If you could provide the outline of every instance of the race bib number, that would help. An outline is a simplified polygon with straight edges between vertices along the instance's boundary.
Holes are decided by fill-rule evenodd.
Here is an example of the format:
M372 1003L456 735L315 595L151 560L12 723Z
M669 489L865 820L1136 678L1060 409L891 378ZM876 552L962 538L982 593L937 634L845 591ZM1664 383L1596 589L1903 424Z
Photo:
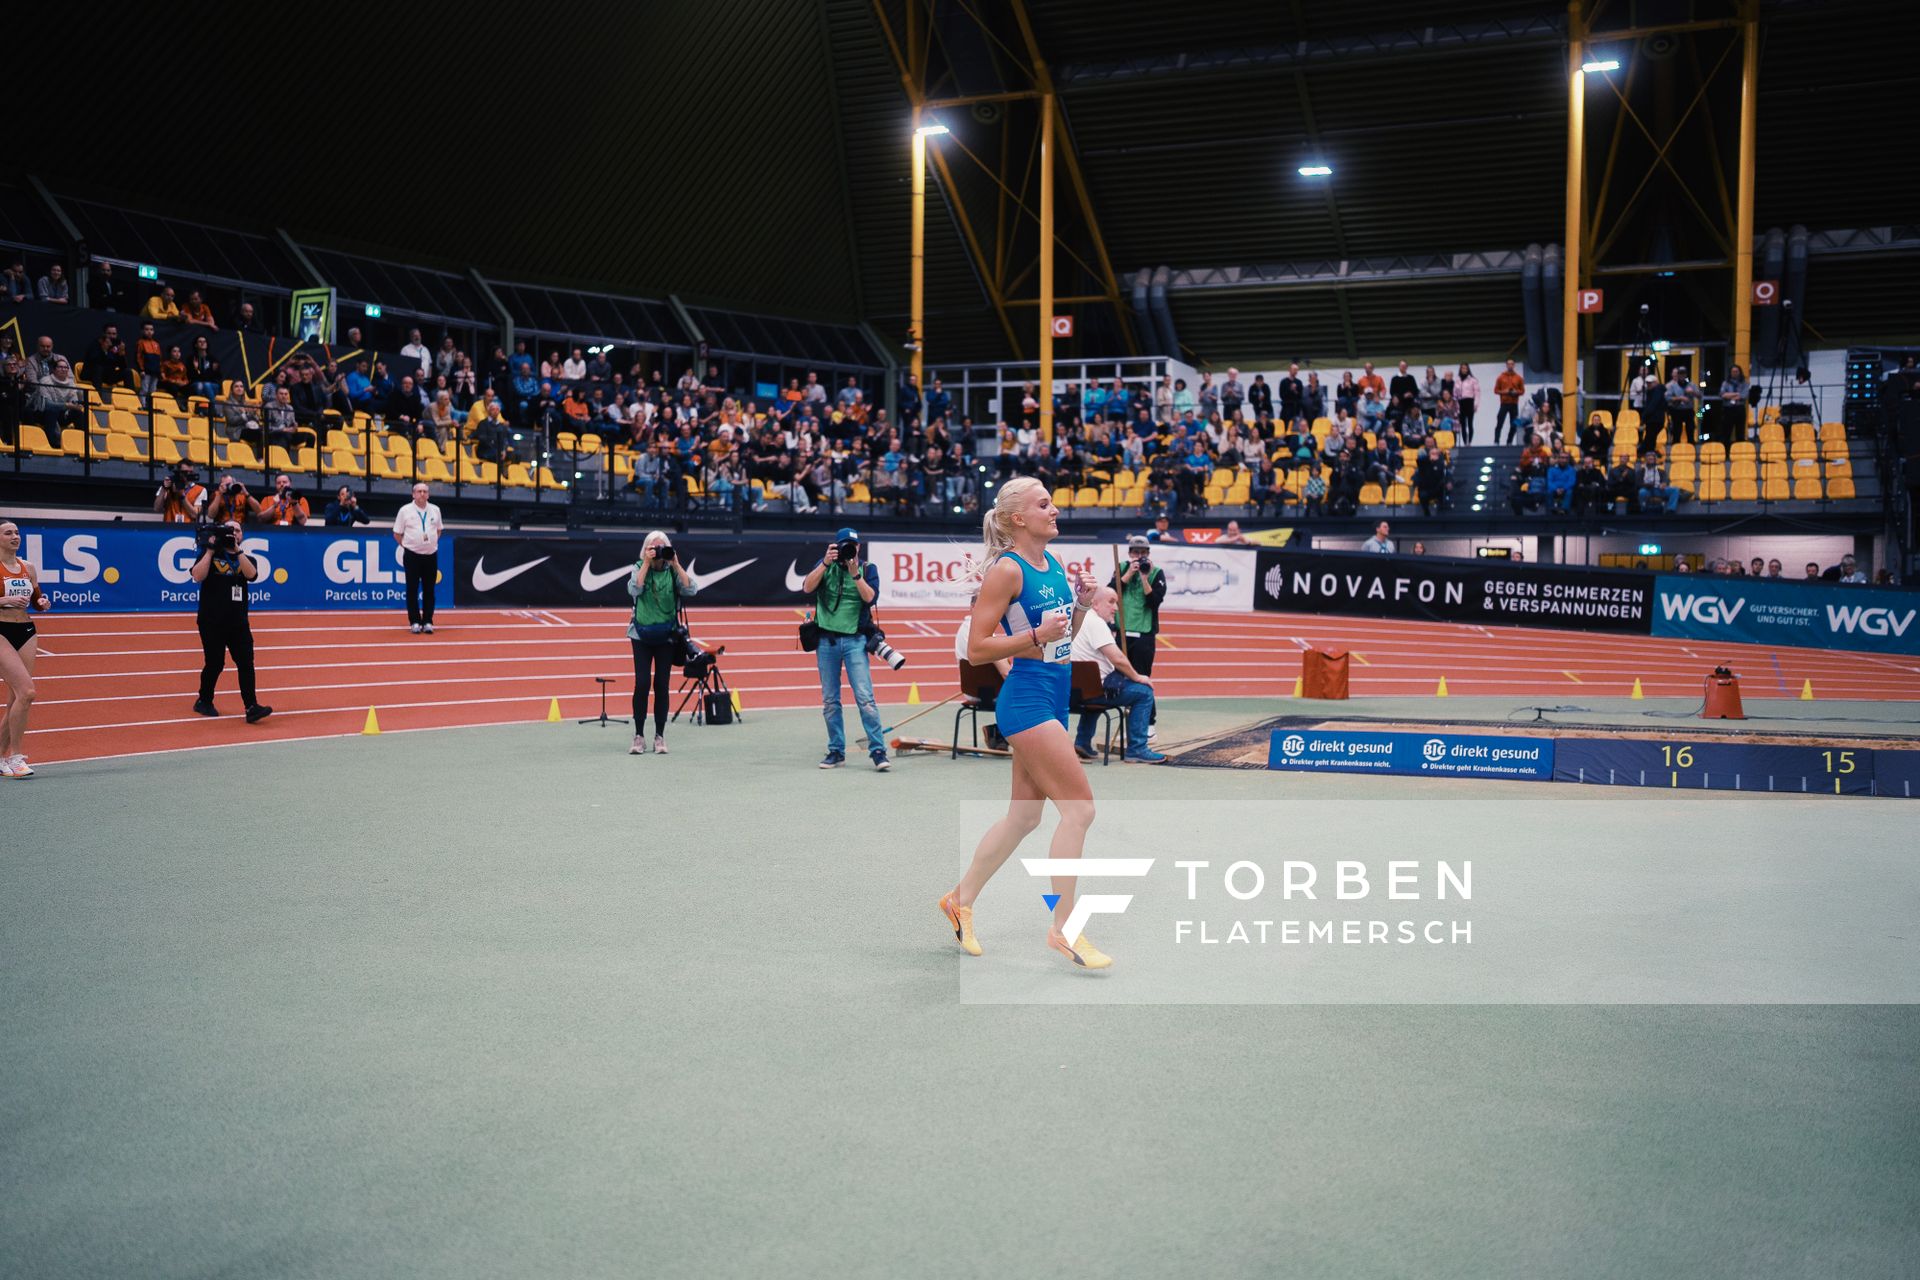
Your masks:
M1046 646L1042 661L1063 664L1070 662L1072 640L1071 627L1073 605L1064 605L1046 611L1043 615L1043 620L1057 616L1065 618L1068 624L1068 631L1057 640Z

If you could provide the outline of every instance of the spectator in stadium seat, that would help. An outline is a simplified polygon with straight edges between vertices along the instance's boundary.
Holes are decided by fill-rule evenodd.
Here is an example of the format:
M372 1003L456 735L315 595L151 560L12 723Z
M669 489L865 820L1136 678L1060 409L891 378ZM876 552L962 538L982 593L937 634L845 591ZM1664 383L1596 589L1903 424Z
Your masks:
M1656 509L1656 503L1670 513L1677 511L1681 500L1681 489L1668 483L1667 472L1657 453L1650 449L1643 454L1640 469L1639 505L1644 512Z
M1386 409L1372 389L1368 388L1363 391L1356 413L1362 431L1378 431L1386 419Z
M1388 403L1388 386L1386 381L1376 372L1372 361L1363 362L1363 373L1357 381L1358 390L1362 393L1371 390L1377 400L1384 406Z
M295 445L298 422L289 387L282 385L274 387L271 399L267 400L264 406L264 421L268 443L290 447Z
M163 286L158 293L150 297L144 307L141 314L144 319L159 323L178 323L181 319L181 311L175 300L174 290L169 286Z
M1571 509L1573 493L1577 477L1575 469L1567 453L1560 453L1554 456L1546 472L1548 510L1565 513Z
M210 402L219 396L222 384L220 363L212 355L207 338L203 335L194 338L187 362L189 379L195 395L201 396Z
M87 305L93 309L119 312L124 310L126 301L124 293L113 273L112 264L103 260L95 260L91 265L87 287Z
M94 346L88 349L81 368L86 381L99 388L109 388L123 385L127 382L128 362L127 348L119 337L117 324L110 322L104 326Z
M1326 392L1319 380L1317 372L1308 372L1302 392L1302 401L1299 412L1293 417L1306 419L1309 423L1313 420L1328 415L1328 404Z
M47 273L39 279L36 292L39 302L56 305L67 305L70 301L70 288L64 272L64 266L57 261L49 265Z
M243 334L264 335L265 331L264 327L257 319L253 303L242 301L236 309L232 318L232 327L234 331Z
M1459 365L1455 380L1454 395L1459 407L1459 419L1458 438L1460 443L1470 445L1473 441L1474 419L1480 392L1478 381L1470 366L1464 362Z
M1246 391L1237 368L1230 367L1220 390L1220 409L1223 419L1230 421L1238 420L1241 409L1246 401Z
M1773 579L1783 579L1783 564L1776 558L1768 561L1766 568L1766 577Z
M34 350L26 359L27 370L29 379L35 382L42 382L50 378L55 360L60 358L55 351L52 336L42 335L36 341Z
M1447 507L1451 478L1447 462L1437 445L1429 445L1420 456L1415 467L1414 487L1423 515L1431 516Z
M424 406L414 376L404 374L387 399L385 409L385 423L388 431L413 437L420 435L420 421Z
M454 339L450 336L444 338L440 349L435 354L433 360L433 371L437 376L446 377L451 383L460 367L464 355L457 347Z
M1450 431L1456 433L1456 442L1460 442L1460 409L1450 388L1441 393L1434 407L1434 417L1432 428L1435 432L1442 431Z
M1849 553L1842 556L1839 563L1826 569L1820 575L1823 580L1851 585L1863 585L1868 583L1869 579L1867 574L1859 568L1855 556Z
M1361 552L1390 555L1395 554L1396 546L1390 535L1390 527L1387 521L1382 520L1376 523L1372 536L1363 542L1360 548Z
M307 499L294 490L290 476L283 473L275 475L273 492L261 503L258 516L261 523L280 526L305 527L310 517L310 509Z
M310 365L302 368L297 379L288 384L289 398L299 424L318 429L327 409L335 406L336 397L342 403L337 406L345 420L351 420L353 406L345 387L341 385L337 393L330 392L326 371L318 371ZM338 379L337 366L329 366Z
M85 395L75 380L70 363L65 357L55 354L48 362L46 376L34 383L32 401L37 416L50 441L60 441L62 428L67 426L84 427L86 422Z
M429 375L431 367L431 351L424 343L421 331L416 328L409 330L407 342L400 348L401 366L402 370L417 379L423 379Z
M9 264L4 274L6 295L6 300L17 305L31 301L34 295L33 283L29 277L23 260L16 259Z
M1397 368L1388 385L1387 413L1390 420L1399 421L1416 410L1419 394L1419 382L1409 371L1407 361L1398 362Z
M1423 415L1430 418L1435 414L1443 389L1450 391L1450 387L1443 387L1443 381L1438 375L1434 366L1427 366L1421 382L1418 397L1418 405Z
M944 387L941 378L935 377L930 388L924 398L925 423L929 425L934 421L946 419L952 412L952 399L950 394ZM824 388L821 396L824 398Z
M438 444L444 446L452 439L457 441L459 432L459 421L454 412L451 394L444 389L436 393L432 404L427 409L422 419L423 431L431 433Z
M1317 517L1324 514L1328 493L1328 482L1323 465L1317 460L1309 463L1307 477L1302 486L1303 514L1310 517Z
M1519 372L1513 359L1508 359L1502 372L1496 377L1494 392L1499 403L1495 426L1495 445L1503 443L1503 434L1511 424L1513 442L1517 443L1525 438L1517 418L1526 389L1524 378Z
M1721 414L1730 442L1747 438L1747 401L1750 383L1746 374L1738 364L1732 364L1722 379L1717 393L1722 404Z
M1610 511L1612 506L1608 474L1601 464L1600 455L1586 454L1576 473L1572 499L1573 512L1584 515Z
M167 348L167 355L159 366L159 389L172 396L181 412L187 412L188 399L193 393L192 384L181 348L176 344Z
M1683 441L1694 442L1696 433L1695 390L1684 367L1676 367L1665 385L1664 400L1671 433L1670 438L1676 443Z
M141 333L133 352L134 370L138 376L140 392L151 408L151 398L158 384L159 369L163 359L162 351L155 335L155 325L148 320L141 323Z
M1122 759L1134 763L1160 764L1167 758L1147 745L1156 706L1151 677L1137 670L1117 641L1111 626L1119 611L1120 598L1111 586L1097 588L1089 610L1071 641L1071 661L1092 661L1099 667L1105 699L1120 705L1126 713L1125 752ZM1097 758L1091 743L1100 718L1096 713L1080 714L1074 749L1083 760Z
M180 310L180 318L183 323L214 329L218 328L211 308L198 291L191 291L187 300Z
M219 400L217 406L218 428L222 437L229 442L241 439L259 430L259 424L254 406L246 399L244 383L239 378L231 382L227 395Z

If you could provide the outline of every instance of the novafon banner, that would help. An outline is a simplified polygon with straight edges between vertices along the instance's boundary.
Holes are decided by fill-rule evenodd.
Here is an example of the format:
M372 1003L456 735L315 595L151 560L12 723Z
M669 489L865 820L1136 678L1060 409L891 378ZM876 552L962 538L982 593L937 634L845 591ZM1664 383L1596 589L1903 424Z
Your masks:
M1285 550L1258 551L1259 586L1253 601L1259 609L1286 612L1321 613L1503 625L1619 631L1646 634L1650 627L1654 592L1654 576L1641 572L1353 553Z
M1273 730L1270 741L1269 769L1280 771L1344 772L1540 781L1553 778L1554 740L1547 738L1342 730L1311 727Z
M1658 575L1653 634L1667 637L1911 655L1920 654L1920 592L1860 585L1814 584L1692 575Z
M193 527L176 524L87 528L70 526L23 530L23 554L41 570L41 580L56 610L103 612L193 610L198 606L198 588L189 573L199 554ZM246 533L242 545L260 566L260 576L250 589L250 602L255 608L292 609L404 607L404 583L399 550L387 529L369 525L353 532L278 528L254 529ZM451 604L452 538L443 538L440 545L441 579L435 594L438 603Z
M880 539L870 543L869 552L881 575L883 605L966 608L974 587L967 568L982 549L977 541L906 541ZM1248 613L1253 609L1253 550L1160 543L1150 549L1151 562L1165 572L1168 584L1165 609ZM1124 560L1125 548L1113 544L1055 543L1049 548L1065 567L1091 573L1104 581L1113 574L1116 549Z

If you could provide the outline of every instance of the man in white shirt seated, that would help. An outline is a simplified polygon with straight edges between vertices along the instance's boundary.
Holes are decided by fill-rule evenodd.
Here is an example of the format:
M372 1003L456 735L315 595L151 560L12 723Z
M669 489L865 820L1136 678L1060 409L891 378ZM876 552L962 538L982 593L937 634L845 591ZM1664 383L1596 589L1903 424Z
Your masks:
M1156 700L1151 679L1135 670L1110 629L1118 610L1119 596L1108 586L1097 591L1091 611L1072 640L1071 661L1095 661L1100 667L1105 698L1124 707L1127 717L1127 748L1123 758L1127 762L1152 764L1163 763L1168 757L1152 750L1148 743L1149 724ZM1091 743L1099 716L1085 713L1081 714L1074 748L1082 759L1096 758Z
M969 612L962 616L956 633L955 644L956 658L962 662L971 662L969 655L971 606ZM995 724L988 724L982 728L982 737L988 747L997 750L1007 750L1007 743ZM991 664L998 672L1002 683L1010 673L1012 664L1010 659L1002 659ZM972 603L977 603L977 593Z

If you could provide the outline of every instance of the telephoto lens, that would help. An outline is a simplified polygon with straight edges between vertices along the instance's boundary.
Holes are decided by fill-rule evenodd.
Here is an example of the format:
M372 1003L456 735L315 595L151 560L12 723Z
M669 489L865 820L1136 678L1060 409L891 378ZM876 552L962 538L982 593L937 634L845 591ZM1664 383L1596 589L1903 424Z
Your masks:
M906 657L886 642L884 632L876 630L868 636L867 650L870 655L875 656L886 662L893 670L898 670L906 666Z

